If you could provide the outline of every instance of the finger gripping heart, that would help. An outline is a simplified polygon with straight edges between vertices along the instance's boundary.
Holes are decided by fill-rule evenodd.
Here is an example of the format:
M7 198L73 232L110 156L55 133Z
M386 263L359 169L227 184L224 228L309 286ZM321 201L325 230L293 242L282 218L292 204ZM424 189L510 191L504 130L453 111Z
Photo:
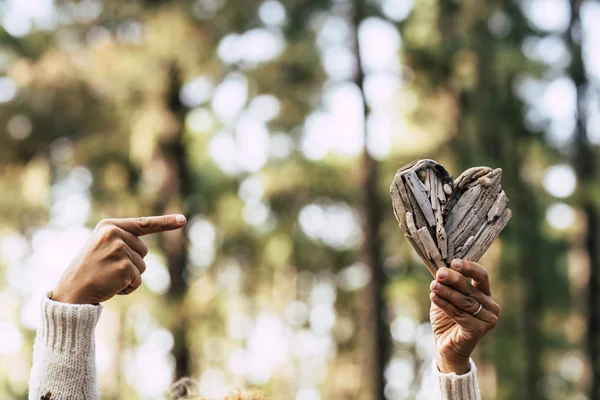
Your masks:
M478 261L491 245L506 225L513 213L506 207L508 199L501 186L502 170L485 167L475 167L467 170L454 180L442 165L433 160L417 160L401 168L395 176L390 188L394 214L408 241L434 276L439 268L448 267L452 259L457 258Z

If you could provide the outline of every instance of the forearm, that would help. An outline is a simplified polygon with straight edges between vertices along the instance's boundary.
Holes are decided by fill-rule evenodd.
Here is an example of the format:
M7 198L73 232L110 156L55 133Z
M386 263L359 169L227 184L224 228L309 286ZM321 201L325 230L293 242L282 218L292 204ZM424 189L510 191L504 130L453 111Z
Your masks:
M475 365L471 359L470 364L470 369L467 373L460 375L453 373L444 374L440 373L435 360L432 364L434 379L436 386L436 400L481 400L477 379L477 370Z
M41 323L38 329L34 347L33 362L30 378L29 389L29 400L38 400L50 391L52 400L80 399L91 400L99 399L95 363L94 329L101 313L101 306L63 304L45 298L42 304L42 314Z

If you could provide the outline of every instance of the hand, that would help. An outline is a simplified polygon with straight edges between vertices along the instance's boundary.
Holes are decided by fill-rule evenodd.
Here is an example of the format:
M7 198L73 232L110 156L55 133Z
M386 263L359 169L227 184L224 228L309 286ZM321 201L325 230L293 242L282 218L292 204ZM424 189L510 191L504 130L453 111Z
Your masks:
M487 271L477 263L464 260L452 260L451 269L441 267L436 274L436 278L431 284L431 301L430 316L436 344L436 357L438 369L443 373L455 372L460 375L467 373L470 369L469 358L479 341L486 333L495 328L500 314L500 306L493 301Z
M184 226L186 222L184 215L167 215L163 216L123 219L110 219L101 221L96 227L91 237L83 248L75 258L62 277L52 295L52 299L58 302L74 304L97 304L107 300L118 294L129 294L138 288L142 282L141 275L146 268L143 258L148 253L148 249L138 236L178 229Z

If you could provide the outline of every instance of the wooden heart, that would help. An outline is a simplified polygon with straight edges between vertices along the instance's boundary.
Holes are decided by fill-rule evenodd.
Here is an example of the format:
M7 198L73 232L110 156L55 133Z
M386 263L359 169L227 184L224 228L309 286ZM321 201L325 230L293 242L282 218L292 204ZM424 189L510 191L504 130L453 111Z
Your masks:
M506 206L508 199L501 186L502 170L485 167L476 167L466 170L455 181L442 165L433 160L417 160L401 168L395 176L390 188L390 192L395 216L409 243L422 259L433 276L439 268L448 266L451 260L457 258L478 261L507 224L512 214Z

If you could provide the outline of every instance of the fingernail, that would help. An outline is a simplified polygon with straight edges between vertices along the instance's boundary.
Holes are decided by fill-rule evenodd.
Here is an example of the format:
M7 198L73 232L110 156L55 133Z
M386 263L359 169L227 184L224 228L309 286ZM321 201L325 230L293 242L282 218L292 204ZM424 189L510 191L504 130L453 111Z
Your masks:
M446 269L444 268L439 270L437 276L438 274L438 277L443 279L447 277L448 275L448 273Z
M436 282L435 282L433 286L434 290L439 290L441 286L440 283Z
M178 224L183 224L186 220L185 216L184 216L180 214L178 215L177 215L175 219Z
M462 266L462 260L458 259L454 259L456 260L453 260L453 265L456 269L460 269Z

